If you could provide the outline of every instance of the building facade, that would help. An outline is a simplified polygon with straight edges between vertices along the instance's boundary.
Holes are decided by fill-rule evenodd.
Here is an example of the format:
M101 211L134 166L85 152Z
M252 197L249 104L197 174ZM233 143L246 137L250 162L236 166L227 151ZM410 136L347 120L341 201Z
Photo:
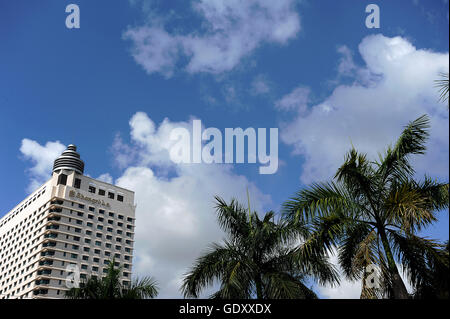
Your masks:
M129 285L131 281L135 216L134 192L94 179L84 175L84 164L74 145L70 145L54 162L52 177L2 218L0 220L0 299L13 298L64 298L64 292L76 284L78 273L81 281L90 276L100 277L104 275L109 263L114 259L116 266L122 266L121 281L123 285Z

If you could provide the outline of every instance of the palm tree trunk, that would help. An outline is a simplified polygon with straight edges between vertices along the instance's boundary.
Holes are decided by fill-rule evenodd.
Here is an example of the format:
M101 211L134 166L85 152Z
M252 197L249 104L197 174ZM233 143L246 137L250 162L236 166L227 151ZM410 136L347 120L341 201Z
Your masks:
M395 299L409 299L409 295L407 291L406 287L400 275L397 267L388 241L387 236L383 227L379 227L379 232L388 263L388 267L391 278L392 283L393 297Z

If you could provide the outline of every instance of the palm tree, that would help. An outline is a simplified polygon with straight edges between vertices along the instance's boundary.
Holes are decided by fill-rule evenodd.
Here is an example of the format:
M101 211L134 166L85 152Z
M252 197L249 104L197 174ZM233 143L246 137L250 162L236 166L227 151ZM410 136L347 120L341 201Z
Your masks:
M322 283L338 282L337 273L328 262L326 256L319 256L314 260L301 260L296 250L291 248L293 242L298 240L300 232L298 228L290 227L282 219L275 223L274 212L267 212L262 219L254 212L248 211L235 200L228 204L222 199L216 196L218 221L229 237L221 244L214 243L204 255L197 259L196 263L184 279L182 289L185 297L193 297L197 298L203 289L214 284L215 280L220 281L220 289L210 297L214 298L227 299L231 298L248 299L255 297L259 299L268 298L281 298L285 299L300 298L317 298L316 294L306 286L304 281L308 276L312 276Z
M80 284L80 288L72 288L65 293L65 297L69 299L138 299L153 298L157 296L158 290L155 280L150 277L145 277L141 279L135 279L127 286L122 285L120 281L120 274L122 270L122 267L115 268L114 258L108 265L106 276L100 279L96 276L92 276Z
M374 298L382 295L394 298L408 298L409 296L395 261L400 260L405 268L413 285L417 286L426 275L426 263L439 264L445 263L438 252L440 246L434 241L416 236L416 232L435 221L437 211L447 208L449 203L448 183L441 183L426 177L421 182L413 179L415 172L410 162L411 155L425 153L425 143L428 137L429 119L424 115L407 125L393 148L389 147L384 155L380 155L378 161L372 162L368 160L366 155L357 152L353 147L346 156L345 161L335 174L335 181L316 183L305 189L300 190L296 195L284 204L284 212L290 221L301 226L312 225L313 229L309 238L304 245L309 248L309 255L313 256L333 247L338 247L339 262L347 278L352 280L363 279L362 298ZM369 285L366 280L371 274L367 270L370 265L376 265L380 273L382 289Z

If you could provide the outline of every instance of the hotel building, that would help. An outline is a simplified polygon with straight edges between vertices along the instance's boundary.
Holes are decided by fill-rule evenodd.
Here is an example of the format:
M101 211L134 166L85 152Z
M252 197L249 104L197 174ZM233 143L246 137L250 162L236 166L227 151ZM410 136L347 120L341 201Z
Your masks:
M108 264L114 259L117 266L122 266L121 283L129 286L131 278L135 216L134 192L84 176L84 164L74 145L69 145L67 149L55 160L52 177L13 209L0 219L0 299L11 298L62 298L79 274L81 281L90 276L100 277L105 274Z

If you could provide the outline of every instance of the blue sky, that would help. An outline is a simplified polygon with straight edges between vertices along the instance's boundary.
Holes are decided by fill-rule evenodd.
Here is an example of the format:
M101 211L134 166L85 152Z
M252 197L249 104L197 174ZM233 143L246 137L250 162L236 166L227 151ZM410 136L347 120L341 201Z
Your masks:
M373 155L395 140L404 125L424 113L430 114L433 127L428 155L417 160L418 174L426 173L448 182L448 112L444 104L438 103L433 81L438 73L448 69L448 0L310 1L285 0L274 2L252 0L241 6L235 1L98 1L76 0L81 12L81 29L67 29L65 7L71 2L57 1L1 1L0 5L0 146L2 153L0 160L0 217L20 202L33 187L48 178L52 160L65 144L77 144L89 174L135 190L142 232L137 227L137 252L134 271L145 275L148 268L157 277L174 281L163 289L163 296L175 296L178 276L206 244L221 237L214 225L212 194L244 198L247 185L257 208L278 210L282 202L309 182L329 179L352 143ZM192 118L201 119L204 126L217 128L222 131L227 127L279 128L279 169L275 175L260 175L256 164L177 166L167 160L167 132L170 127L187 125ZM378 3L381 13L381 29L365 28L365 6L370 3ZM439 222L425 231L426 235L443 240L448 239L448 212L443 212ZM185 242L186 255L166 252L180 240ZM320 290L323 296L335 296L331 290ZM175 224L166 229L162 222ZM174 222L181 221L188 226L182 227Z

